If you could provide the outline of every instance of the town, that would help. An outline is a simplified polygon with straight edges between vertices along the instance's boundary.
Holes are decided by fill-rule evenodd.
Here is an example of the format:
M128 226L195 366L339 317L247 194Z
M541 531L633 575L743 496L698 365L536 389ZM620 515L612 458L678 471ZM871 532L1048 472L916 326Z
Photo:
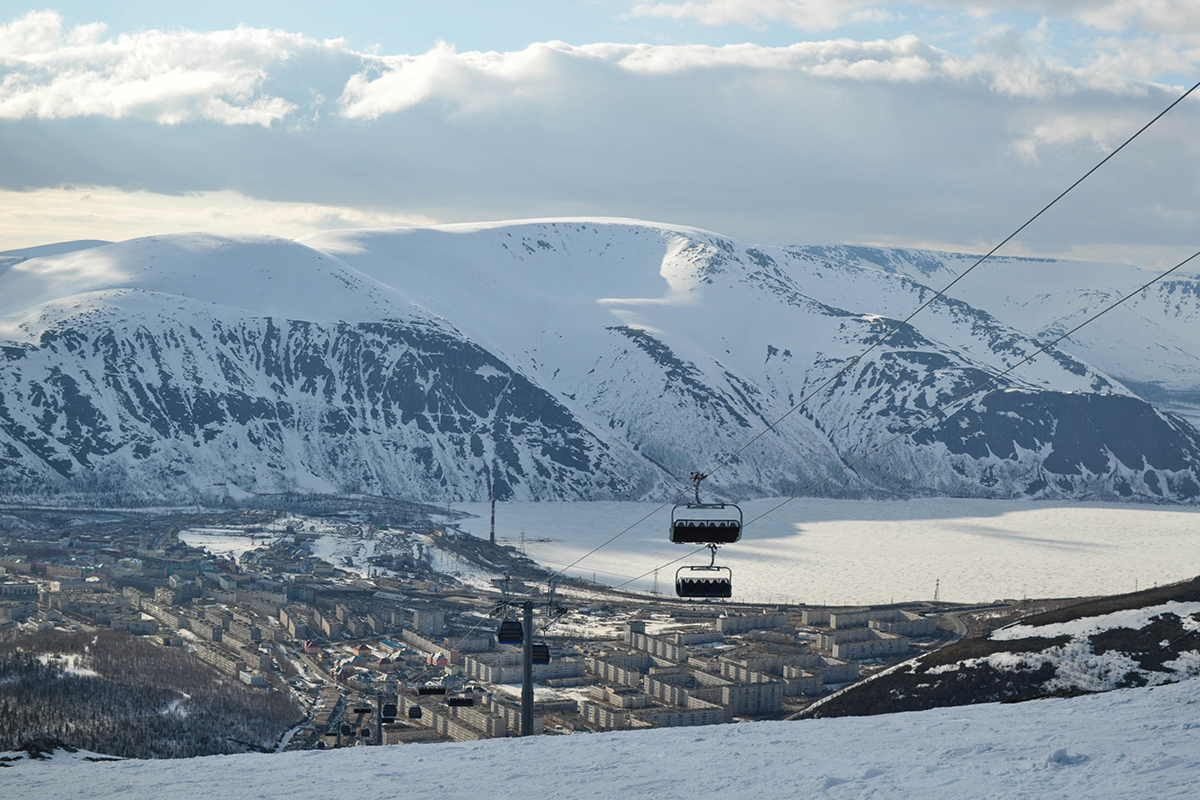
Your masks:
M280 741L280 749L314 749L653 727L674 727L793 717L825 696L965 633L970 614L1004 615L1014 602L968 609L937 602L850 608L682 602L672 597L627 593L575 579L548 584L548 573L511 545L490 543L457 530L453 513L415 506L386 514L318 513L266 510L158 514L7 511L0 570L0 629L28 635L55 630L109 628L189 653L229 679L261 690L288 693L306 710L307 721ZM533 731L521 730L522 647L497 642L498 600L545 602L552 584L562 613L538 618L531 634L548 655L532 669L536 686Z

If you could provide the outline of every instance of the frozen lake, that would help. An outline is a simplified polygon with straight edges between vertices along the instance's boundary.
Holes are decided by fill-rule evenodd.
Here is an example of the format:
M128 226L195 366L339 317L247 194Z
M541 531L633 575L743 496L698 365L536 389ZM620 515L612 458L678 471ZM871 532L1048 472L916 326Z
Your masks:
M1073 596L1124 592L1200 575L1200 508L958 499L898 501L846 501L801 498L746 528L741 542L722 548L717 562L733 569L734 600L842 605L932 599L937 581L944 601L979 602L1003 598ZM655 503L598 502L594 503L498 503L496 536L517 547L524 532L526 553L548 567L563 567L654 509ZM667 542L669 509L664 509L569 571L574 575L618 585L696 549ZM486 538L489 524L487 503L466 503L454 507L479 516L462 522L463 529ZM706 551L659 570L658 590L672 594L675 569L682 564L707 564ZM742 503L747 521L778 504L777 499ZM628 587L651 591L655 578L650 574Z

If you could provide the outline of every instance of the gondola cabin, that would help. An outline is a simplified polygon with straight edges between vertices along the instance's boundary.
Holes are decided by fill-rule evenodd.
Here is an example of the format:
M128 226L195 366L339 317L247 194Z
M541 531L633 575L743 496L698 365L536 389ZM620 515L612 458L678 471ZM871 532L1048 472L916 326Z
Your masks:
M386 723L394 722L397 716L397 703L388 701L383 704L381 714L382 720Z
M409 707L407 714L408 719L413 720L420 720L423 716L423 712L422 707L415 705Z
M522 644L524 640L524 632L522 623L516 620L508 619L504 619L501 623L497 632L497 641L502 644Z
M532 644L532 663L536 665L545 665L551 662L549 647L545 644Z
M475 705L475 697L468 695L458 695L456 696L450 696L446 698L447 705L451 707L470 707Z

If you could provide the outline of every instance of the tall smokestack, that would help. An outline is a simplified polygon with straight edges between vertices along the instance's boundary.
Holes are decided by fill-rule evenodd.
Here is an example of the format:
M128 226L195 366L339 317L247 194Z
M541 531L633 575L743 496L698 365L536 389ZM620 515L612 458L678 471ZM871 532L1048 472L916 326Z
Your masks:
M493 547L496 544L495 531L496 498L494 480L489 480L490 488L491 513L490 534L490 543Z

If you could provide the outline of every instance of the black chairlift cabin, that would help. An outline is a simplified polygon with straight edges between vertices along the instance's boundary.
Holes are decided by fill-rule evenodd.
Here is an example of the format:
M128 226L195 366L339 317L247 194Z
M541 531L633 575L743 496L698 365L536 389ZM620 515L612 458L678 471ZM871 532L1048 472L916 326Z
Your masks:
M692 566L679 568L676 575L676 592L679 597L687 599L726 599L732 597L732 573L727 567L709 566Z
M413 705L408 708L407 715L408 719L413 720L420 720L423 716L423 712L421 707L417 705Z
M352 710L354 714L361 715L372 714L372 708L364 702L354 706Z
M670 542L678 544L721 545L734 543L740 540L743 524L743 513L737 505L729 503L702 503L699 493L699 484L706 476L700 473L692 473L695 496L694 502L676 504L672 511L670 527Z
M510 619L503 619L497 632L497 641L501 644L522 644L524 641L524 632L522 623L516 620Z
M390 701L388 701L383 704L381 711L381 718L384 723L389 723L394 722L397 716L397 703Z
M370 728L364 727L359 732L360 738L365 740L371 738L371 732Z
M536 643L532 645L532 663L536 665L545 665L551 662L549 647L543 643Z
M475 705L475 698L471 695L454 695L446 697L446 704L451 707L470 707Z
M348 736L352 734L353 730L352 726L348 723L341 723L339 730L340 735L344 736Z

